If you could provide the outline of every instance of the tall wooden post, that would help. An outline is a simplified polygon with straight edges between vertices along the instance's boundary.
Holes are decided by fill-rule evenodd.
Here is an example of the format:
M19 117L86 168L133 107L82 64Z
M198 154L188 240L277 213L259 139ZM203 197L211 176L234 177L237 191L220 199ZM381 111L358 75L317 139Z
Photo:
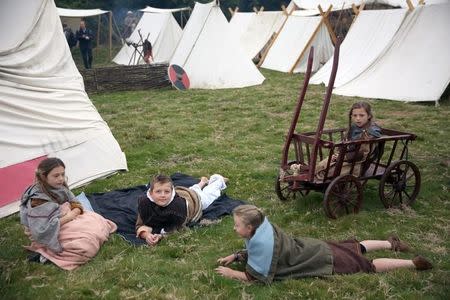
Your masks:
M109 55L110 61L112 58L112 11L109 11Z

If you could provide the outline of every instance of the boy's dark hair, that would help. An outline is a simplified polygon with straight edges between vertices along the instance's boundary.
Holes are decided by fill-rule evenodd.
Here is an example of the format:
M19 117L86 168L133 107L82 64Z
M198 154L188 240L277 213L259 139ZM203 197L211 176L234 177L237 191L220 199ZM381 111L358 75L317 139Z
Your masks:
M152 178L150 182L149 181L150 192L154 191L153 190L154 185L157 183L161 184L170 183L173 189L173 182L170 176L160 174L153 176Z

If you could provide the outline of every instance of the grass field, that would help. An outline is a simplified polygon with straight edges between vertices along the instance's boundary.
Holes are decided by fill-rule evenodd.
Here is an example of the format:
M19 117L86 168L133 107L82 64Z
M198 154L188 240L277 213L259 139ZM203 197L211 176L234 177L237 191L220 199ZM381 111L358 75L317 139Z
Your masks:
M21 228L18 214L0 220L0 299L7 299L225 299L448 299L450 292L450 261L449 257L450 205L448 191L450 184L449 162L450 158L449 134L450 120L449 100L444 100L438 108L432 103L410 103L370 100L378 123L384 127L417 133L418 139L410 147L409 158L420 167L422 178L421 192L412 210L386 210L378 198L378 181L369 182L365 190L361 213L334 220L327 219L322 208L322 194L313 192L304 199L283 203L278 200L273 189L281 157L284 136L288 128L303 76L285 74L263 70L266 80L263 85L241 89L217 90L191 90L180 92L170 88L94 95L91 99L110 128L127 156L129 171L93 183L74 192L103 192L147 183L152 174L182 172L198 177L218 172L230 178L227 194L261 207L272 221L294 236L307 236L323 239L344 239L350 237L361 239L385 239L389 233L396 233L413 247L412 253L393 253L389 251L370 253L368 257L389 257L410 258L419 253L431 259L435 266L433 270L422 272L403 270L382 274L361 274L276 282L269 286L242 283L222 278L214 273L216 259L243 247L243 243L232 230L232 217L226 217L217 225L182 231L164 240L156 247L133 247L116 235L112 236L92 261L72 272L63 271L54 266L27 262L23 246L29 243ZM323 86L310 86L297 131L314 130L325 90ZM333 96L326 127L345 127L348 110L355 98Z

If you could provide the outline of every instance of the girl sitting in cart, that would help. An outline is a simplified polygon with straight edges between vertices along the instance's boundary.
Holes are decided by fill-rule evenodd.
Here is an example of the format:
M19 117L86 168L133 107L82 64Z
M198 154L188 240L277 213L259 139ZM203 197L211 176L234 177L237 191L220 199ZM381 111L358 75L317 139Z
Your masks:
M373 122L374 116L373 116L370 104L366 102L358 102L353 104L349 112L349 128L345 138L350 141L361 140L366 140L381 137L381 128ZM357 176L359 175L361 164L367 157L371 150L372 150L369 144L361 144L360 148L356 150L354 145L350 146L347 151L341 171L341 175L350 173L352 166L352 162L355 162L352 173ZM327 157L318 163L315 170L316 178L322 180L324 179L329 157ZM328 176L332 176L334 172L334 165L336 164L339 153L332 154L330 165L328 169Z
M240 251L225 257L217 259L220 266L216 268L216 272L225 277L246 281L258 281L268 284L275 280L279 280L291 278L320 277L335 274L349 274L361 272L371 273L388 271L401 268L407 268L419 270L432 269L432 264L422 256L416 256L412 260L406 259L379 258L371 261L362 255L366 252L385 249L404 252L409 250L409 246L392 235L386 240L366 240L359 242L355 239L340 242L324 241L311 238L292 238L286 234L279 228L269 222L260 209L252 205L240 205L233 211L234 223L234 231L245 240L246 250ZM238 271L225 267L235 261L247 263L244 272Z

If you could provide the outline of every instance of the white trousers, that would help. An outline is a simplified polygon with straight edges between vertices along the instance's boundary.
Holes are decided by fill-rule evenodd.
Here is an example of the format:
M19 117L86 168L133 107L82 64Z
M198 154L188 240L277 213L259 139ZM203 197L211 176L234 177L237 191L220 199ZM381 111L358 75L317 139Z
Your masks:
M223 176L217 174L213 174L209 179L208 184L202 190L198 184L196 184L188 188L196 192L199 197L202 204L202 210L203 210L210 206L216 199L220 197L222 191L227 187L225 182Z

